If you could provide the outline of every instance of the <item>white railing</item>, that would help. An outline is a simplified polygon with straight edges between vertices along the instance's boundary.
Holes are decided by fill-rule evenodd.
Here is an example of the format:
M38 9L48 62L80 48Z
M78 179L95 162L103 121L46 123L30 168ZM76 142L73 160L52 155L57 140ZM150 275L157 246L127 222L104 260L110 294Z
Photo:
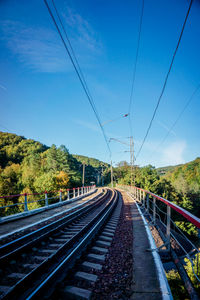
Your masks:
M26 213L30 211L33 211L39 208L49 208L53 205L58 204L62 204L67 201L80 197L94 191L96 185L80 187L75 188L56 191L50 191L48 192L28 194L28 193L14 195L2 196L0 198L0 218L10 215L14 215L20 213ZM38 204L38 208L32 208L34 203ZM17 202L10 204L9 202L13 201L14 200ZM41 195L41 199L33 199L36 197L40 197Z

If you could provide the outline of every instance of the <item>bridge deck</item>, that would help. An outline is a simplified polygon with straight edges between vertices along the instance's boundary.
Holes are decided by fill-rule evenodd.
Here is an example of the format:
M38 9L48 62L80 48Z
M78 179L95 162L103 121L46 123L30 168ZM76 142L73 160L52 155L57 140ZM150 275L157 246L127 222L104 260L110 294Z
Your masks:
M163 271L156 266L155 258L152 251L148 251L151 247L150 243L143 219L136 204L130 196L129 204L130 203L132 213L133 231L133 259L134 257L133 266L133 282L132 289L133 293L130 299L139 300L152 300L156 299L158 300L166 298L167 299L171 299L170 294L167 290L167 285L165 281L161 276L164 275ZM161 284L163 289L161 291ZM163 288L164 284L164 290Z
M38 213L38 214L26 216L27 217L7 222L9 223L1 224L0 227L0 239L1 239L7 235L23 230L24 230L46 220L51 217L58 215L56 214L61 214L65 212L66 210L74 207L86 201L100 193L101 189L98 189L97 193L86 196L82 198L78 199L73 202L67 203L64 205L44 211Z

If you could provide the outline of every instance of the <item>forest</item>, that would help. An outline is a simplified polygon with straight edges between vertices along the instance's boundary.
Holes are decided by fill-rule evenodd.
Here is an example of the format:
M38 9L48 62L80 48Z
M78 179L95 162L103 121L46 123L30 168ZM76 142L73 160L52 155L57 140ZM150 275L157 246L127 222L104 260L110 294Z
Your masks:
M53 144L50 148L38 142L15 134L0 132L0 196L29 193L28 194L54 191L76 187L82 185L82 174L83 164L85 164L85 186L93 182L98 185L110 185L110 165L93 158L79 155L72 155L64 145L57 147ZM200 216L200 158L196 158L195 160L186 164L170 167L161 168L157 169L150 165L143 167L135 166L133 170L133 181L137 187L143 188L161 196L181 206L197 216ZM125 161L121 161L113 170L114 180L114 184L127 185L131 185L131 166ZM184 223L183 226L180 220L180 227L191 235L197 235L197 233L192 225Z
M67 148L63 145L59 146L53 145L49 147L38 142L15 134L0 132L0 196L23 194L44 193L45 190L52 195L54 191L64 190L82 185L82 177L83 163L85 166L85 185L90 185L92 181L97 185L110 185L111 177L110 165L96 159L85 156L70 154ZM200 158L196 158L195 160L185 164L176 166L171 166L157 169L150 165L144 167L134 166L132 179L135 186L148 190L173 202L186 209L198 217L200 216ZM123 185L131 185L131 165L125 161L121 161L118 165L113 168L114 184ZM177 272L173 270L166 274L176 299L180 299L180 289L176 297L176 286L181 287L182 298L187 298L179 276ZM197 241L198 233L195 227L187 221L177 218L176 223L193 241ZM9 205L15 203L24 202L24 196L9 199L5 198L1 198L1 205ZM7 208L0 212L2 216L15 212L23 211L23 204L20 209L19 205L14 212ZM191 266L187 263L187 267L189 271L194 285L198 288L199 286L191 270ZM30 209L36 208L41 204L29 204ZM40 199L40 196L30 196L34 199Z
M98 160L82 156L74 155L70 154L67 148L63 145L56 147L56 145L48 147L36 141L19 136L15 134L0 132L0 196L23 194L44 193L44 191L50 192L55 191L64 190L75 187L82 186L82 164L85 163L85 185L91 185L91 182L96 183L100 177L102 170L102 166L107 167L110 165L101 162ZM16 197L11 199L3 198L0 205L7 205L22 201L22 199Z

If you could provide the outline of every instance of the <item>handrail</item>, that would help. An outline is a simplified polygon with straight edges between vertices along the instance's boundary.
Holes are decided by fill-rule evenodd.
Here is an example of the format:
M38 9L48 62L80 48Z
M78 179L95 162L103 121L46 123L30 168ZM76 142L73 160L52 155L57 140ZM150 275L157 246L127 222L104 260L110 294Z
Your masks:
M199 268L199 261L200 251L198 247L189 239L175 223L172 219L171 213L171 209L177 212L187 220L193 224L198 230L198 234L200 234L200 219L189 212L183 208L166 199L144 189L137 187L128 185L124 186L122 184L122 188L129 191L133 198L135 200L141 204L142 212L143 214L149 216L146 218L150 218L150 221L148 221L149 226L155 225L161 235L161 240L163 238L164 244L153 250L158 250L165 246L168 252L175 249L173 243L175 242L178 247L175 251L177 251L177 255L182 258L187 257L191 264L192 270L194 275L196 279L200 282ZM166 212L162 211L157 204L156 205L157 200L163 202L166 206L167 209ZM165 214L164 221L161 217L158 210ZM195 271L194 266L196 260L197 271ZM149 196L154 197L151 200ZM173 223L173 229L170 227ZM178 233L176 232L178 229ZM164 228L161 227L164 226Z
M138 190L140 190L152 196L166 204L168 206L169 206L180 214L193 224L198 228L200 228L200 218L197 217L186 210L168 200L165 199L153 193L141 188L133 186L129 186L127 187L136 188Z
M0 198L0 209L2 213L2 217L5 218L9 217L9 215L17 215L21 216L21 214L25 214L30 213L30 211L34 213L39 209L39 210L43 209L47 209L56 205L61 205L67 201L74 199L77 197L80 197L94 190L96 186L92 184L92 186L77 187L75 188L56 191L51 191L49 192L45 191L42 193L27 193L15 195L1 196ZM11 199L15 197L19 197L23 195L24 199L22 202L10 204L6 203L2 206L2 200L1 199L5 199L5 203L9 201L8 199ZM35 195L44 195L42 199L38 199L36 200L28 198L28 196L33 196ZM43 200L45 205L41 204L36 208L31 208L29 204L42 202ZM15 208L19 209L19 206L24 206L24 210L23 208L18 211L18 212L10 210L11 209ZM51 203L53 202L48 200L53 200L53 199L57 201L58 199L58 203ZM6 211L6 215L2 210L6 210L5 209L10 211ZM54 194L57 193L57 195L52 196L48 194ZM0 223L2 220L0 215L0 217Z
M91 186L77 187L69 189L62 189L55 191L48 191L44 190L46 191L39 193L26 193L20 194L10 195L0 196L0 199L5 198L10 198L23 196L28 195L26 196L37 195L42 195L48 193L54 193L63 192L67 191L66 192L71 190L73 191L75 189L87 188L91 187L92 188L96 186L94 185Z

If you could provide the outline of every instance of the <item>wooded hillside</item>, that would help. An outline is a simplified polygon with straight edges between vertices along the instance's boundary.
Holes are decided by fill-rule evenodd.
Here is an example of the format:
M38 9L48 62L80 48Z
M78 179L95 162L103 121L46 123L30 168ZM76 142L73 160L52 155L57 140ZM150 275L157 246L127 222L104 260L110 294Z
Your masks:
M86 164L85 173L85 184L88 185L92 181L96 183L97 177L100 173L101 167L103 163L96 159L70 154L67 148L63 145L57 147L54 145L48 147L36 141L19 136L15 134L0 132L0 195L4 195L24 193L37 193L45 191L45 190L50 191L74 187L82 185L82 163L84 160Z

